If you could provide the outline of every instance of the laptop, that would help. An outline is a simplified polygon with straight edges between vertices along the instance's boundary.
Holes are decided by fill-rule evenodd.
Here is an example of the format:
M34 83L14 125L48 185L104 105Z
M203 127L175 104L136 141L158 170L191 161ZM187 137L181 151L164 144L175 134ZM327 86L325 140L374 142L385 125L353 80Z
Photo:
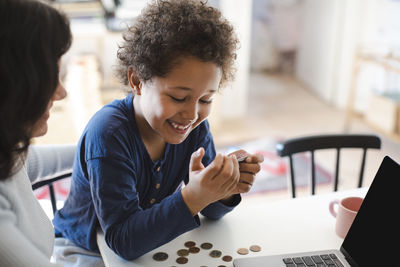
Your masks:
M351 226L340 248L341 249L326 250L300 253L265 256L251 257L235 259L233 263L235 267L268 267L327 266L331 267L336 266L354 266L365 267L374 266L378 267L385 266L400 266L400 174L400 165L388 156L385 156L366 195L358 213Z

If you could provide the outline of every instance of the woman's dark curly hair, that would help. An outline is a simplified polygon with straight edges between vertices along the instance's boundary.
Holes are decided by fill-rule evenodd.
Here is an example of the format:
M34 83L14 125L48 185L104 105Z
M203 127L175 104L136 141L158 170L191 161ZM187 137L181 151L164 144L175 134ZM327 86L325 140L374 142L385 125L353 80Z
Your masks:
M32 137L32 129L34 125L44 113L51 98L57 87L59 79L58 75L59 71L58 62L61 57L70 47L72 38L68 19L51 6L37 1L29 0L0 0L0 7L0 181L9 177L19 168L21 163L18 159L25 156Z
M222 77L220 86L225 82L233 79L234 71L233 63L236 58L236 50L238 46L238 40L232 27L227 20L222 17L220 11L198 0L158 0L151 3L147 6L124 34L124 41L118 51L119 63L116 74L126 86L128 82L127 74L129 67L133 68L139 80L147 81L156 76L165 77L183 56L193 56L205 62L213 62L222 69Z

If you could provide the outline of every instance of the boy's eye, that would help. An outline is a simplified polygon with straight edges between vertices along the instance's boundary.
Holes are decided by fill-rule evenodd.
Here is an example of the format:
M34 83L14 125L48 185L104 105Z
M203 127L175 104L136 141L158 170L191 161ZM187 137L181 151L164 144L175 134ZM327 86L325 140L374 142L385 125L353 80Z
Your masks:
M184 102L186 98L187 97L182 98L178 98L171 96L170 97L171 99L177 102Z
M200 102L204 104L211 104L212 103L212 99L206 100L204 100L200 99Z

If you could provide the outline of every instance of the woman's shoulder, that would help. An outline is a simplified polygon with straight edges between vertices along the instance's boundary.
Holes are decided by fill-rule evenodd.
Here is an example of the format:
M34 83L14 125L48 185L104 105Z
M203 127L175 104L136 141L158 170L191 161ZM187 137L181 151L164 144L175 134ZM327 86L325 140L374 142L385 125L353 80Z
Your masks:
M0 210L9 209L11 209L12 204L11 204L18 194L20 194L20 191L25 189L28 183L30 186L29 180L27 176L25 168L22 165L19 170L15 172L12 176L4 180L0 180Z

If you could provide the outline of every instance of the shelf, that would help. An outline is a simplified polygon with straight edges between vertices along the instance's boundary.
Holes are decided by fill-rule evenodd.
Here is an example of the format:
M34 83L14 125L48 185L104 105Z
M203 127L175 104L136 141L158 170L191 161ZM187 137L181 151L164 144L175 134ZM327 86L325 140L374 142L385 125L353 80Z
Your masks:
M358 49L355 55L352 74L351 82L346 110L345 122L344 125L345 131L349 130L352 118L357 117L363 120L366 124L370 126L378 132L387 136L400 143L400 131L399 127L400 119L400 104L396 103L396 101L389 98L385 99L385 96L376 95L371 97L379 102L382 109L389 110L389 114L387 116L393 116L387 118L383 111L381 117L386 126L381 128L377 125L368 120L365 114L360 115L360 113L355 110L354 105L357 86L357 81L361 65L367 63L376 65L384 68L386 72L394 72L400 76L400 58L393 56L393 54L389 53L385 55L377 55L372 53L368 53L359 49ZM369 113L370 116L376 114ZM375 121L378 121L375 117Z

